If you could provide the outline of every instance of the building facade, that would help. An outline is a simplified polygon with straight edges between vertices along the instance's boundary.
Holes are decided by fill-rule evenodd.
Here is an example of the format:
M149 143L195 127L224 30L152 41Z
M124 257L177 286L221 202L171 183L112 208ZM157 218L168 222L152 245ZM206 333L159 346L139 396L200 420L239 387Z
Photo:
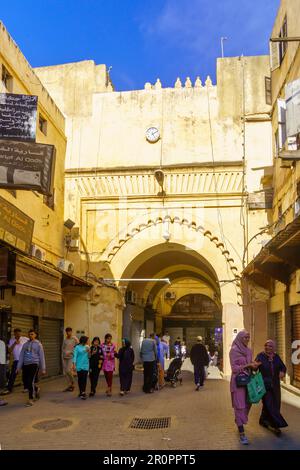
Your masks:
M1 22L0 27L0 61L1 85L0 94L31 95L38 96L36 138L36 144L49 144L55 147L56 155L53 182L54 191L48 196L35 191L16 189L0 189L0 210L1 214L0 229L1 282L0 289L0 337L7 342L16 327L20 327L24 336L30 328L36 328L45 350L48 375L57 375L61 370L60 345L62 340L64 320L64 291L73 283L72 276L57 268L59 261L66 258L64 216L64 175L66 144L64 116L52 99L14 41ZM16 235L18 230L27 237L28 246L24 250L25 244ZM1 153L7 146L7 141L0 139ZM5 169L1 167L1 184ZM1 117L2 126L5 112Z
M174 340L179 335L190 347L200 333L208 343L218 344L223 352L225 373L229 374L228 351L235 333L244 326L240 276L247 259L259 251L260 245L253 243L245 251L248 241L267 221L268 176L265 169L272 164L270 106L266 103L265 77L269 77L269 58L264 56L219 59L217 63L217 84L213 85L209 76L203 84L198 77L193 84L188 77L183 83L178 78L173 88L163 88L159 78L155 84L146 83L145 89L126 92L114 92L105 66L96 66L92 61L35 69L36 73L66 117L67 150L65 176L65 217L73 220L79 228L78 239L69 255L76 267L75 275L95 280L96 284L90 293L89 302L75 305L71 294L66 300L66 319L78 330L81 326L91 336L111 332L116 342L120 343L122 335L130 337L137 355L141 339L152 330L159 332L167 329ZM252 205L247 205L248 193L252 198Z
M251 304L252 308L245 309L245 322L254 333L256 353L261 348L262 338L270 337L276 340L278 352L282 357L288 368L286 384L300 389L300 365L295 363L297 346L296 340L300 340L300 287L299 283L300 223L299 201L300 191L300 168L299 164L300 152L300 108L299 104L300 82L300 45L293 38L300 38L299 11L299 2L295 0L282 0L274 25L271 38L286 40L271 42L271 74L270 91L273 145L273 163L272 167L274 196L272 211L269 211L269 226L268 231L271 239L247 267L244 272L245 290L245 303Z

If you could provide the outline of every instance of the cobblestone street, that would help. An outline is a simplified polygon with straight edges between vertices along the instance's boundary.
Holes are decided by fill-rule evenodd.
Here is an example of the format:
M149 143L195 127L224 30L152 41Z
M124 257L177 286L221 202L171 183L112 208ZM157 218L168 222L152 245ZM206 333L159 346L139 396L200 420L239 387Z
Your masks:
M235 427L231 405L228 382L224 380L207 380L203 389L195 393L191 372L183 371L183 385L176 388L168 386L152 395L146 395L141 391L142 373L137 371L134 376L134 383L131 395L122 397L118 395L118 376L114 380L113 397L107 398L104 394L104 379L101 375L98 395L86 401L79 400L76 393L65 393L61 391L65 385L64 379L60 378L43 383L41 400L31 408L23 407L27 397L19 391L8 397L9 405L0 409L0 441L2 450L15 449L64 449L68 450L117 449L173 450L214 449L300 449L300 409L284 403L281 410L290 425L279 438L258 425L260 405L253 406L246 432L252 445L243 447L239 444ZM171 427L167 429L145 430L130 429L129 425L134 417L144 418L171 417ZM69 426L59 430L43 429L43 423L40 430L33 427L39 422L56 419L70 421L65 423ZM64 425L62 420L56 423Z

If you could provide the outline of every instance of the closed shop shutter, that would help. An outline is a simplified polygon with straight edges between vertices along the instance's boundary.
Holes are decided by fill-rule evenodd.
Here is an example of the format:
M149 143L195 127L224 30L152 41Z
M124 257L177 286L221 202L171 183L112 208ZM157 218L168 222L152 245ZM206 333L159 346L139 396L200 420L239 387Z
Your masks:
M268 334L269 338L267 339L271 339L275 340L277 347L277 352L282 359L284 360L283 355L283 344L284 339L283 330L283 325L282 312L275 312L277 313L272 313L268 315Z
M61 350L62 332L61 321L54 319L48 319L42 318L40 322L40 339L43 345L45 355L47 376L53 376L61 374Z
M22 336L28 336L28 331L33 328L34 328L34 318L33 316L25 315L17 315L13 314L11 318L11 335L13 338L13 332L15 328L20 328L22 333Z
M299 340L300 340L300 303L299 305L293 306L292 309L292 341ZM293 368L293 383L296 387L300 388L300 364L296 365L294 363Z

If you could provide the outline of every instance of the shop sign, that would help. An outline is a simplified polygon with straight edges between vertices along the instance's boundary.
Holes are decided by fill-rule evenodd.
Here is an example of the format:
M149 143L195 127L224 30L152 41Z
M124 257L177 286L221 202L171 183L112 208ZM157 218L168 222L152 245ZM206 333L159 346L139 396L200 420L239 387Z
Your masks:
M36 96L18 94L4 93L0 93L0 139L10 139L35 142L36 136L36 121L38 97Z
M24 213L16 207L8 202L4 198L0 197L0 239L19 250L28 254L30 253L33 231L34 221Z
M51 195L52 191L55 160L55 147L52 145L4 140L0 140L0 187L8 189L12 189L35 190L45 195Z

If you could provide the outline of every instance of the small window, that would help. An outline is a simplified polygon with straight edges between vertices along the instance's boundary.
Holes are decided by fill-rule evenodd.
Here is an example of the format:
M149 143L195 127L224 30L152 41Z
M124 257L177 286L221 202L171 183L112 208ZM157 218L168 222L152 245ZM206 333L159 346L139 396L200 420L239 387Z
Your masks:
M52 194L53 195L48 196L44 195L43 197L43 201L45 205L47 205L50 209L54 210L55 206L55 190L53 187Z
M47 120L44 119L41 115L40 113L39 116L39 128L41 132L45 135L47 135Z
M279 43L279 60L280 64L282 63L288 46L288 42L286 41L284 41ZM282 27L280 31L279 36L281 38L286 38L288 37L287 24L287 16L285 16Z
M271 82L271 78L269 77L265 77L265 94L266 104L271 105L272 105L272 95Z
M2 65L2 82L5 87L7 91L11 93L13 90L13 78L8 71L4 65Z

